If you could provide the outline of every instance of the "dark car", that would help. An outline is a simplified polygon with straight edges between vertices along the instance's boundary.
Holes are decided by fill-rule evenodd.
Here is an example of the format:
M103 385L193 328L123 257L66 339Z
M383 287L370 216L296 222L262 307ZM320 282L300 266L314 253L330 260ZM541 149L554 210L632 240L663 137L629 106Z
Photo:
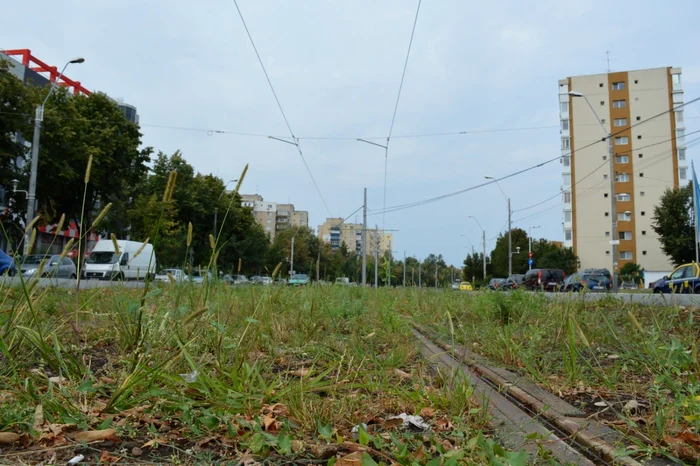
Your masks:
M0 275L6 275L13 276L17 274L17 269L15 264L12 258L4 252L5 251L0 250Z
M503 286L506 281L506 279L500 278L492 278L487 285L487 288L491 290L498 290L502 289Z
M525 289L531 291L537 290L550 291L558 291L562 285L566 277L564 271L559 269L532 269L526 273L521 286Z
M575 273L569 276L565 279L562 291L568 291L579 292L585 289L592 291L606 291L611 289L611 282L609 278L600 273L581 272L583 273Z
M517 289L520 287L523 280L525 276L524 274L513 274L507 278L503 286L503 290L510 290Z
M588 268L590 269L585 269L582 273L586 274L603 275L607 278L612 281L612 279L611 274L609 270L605 268L598 269L592 268Z
M678 267L670 274L655 281L653 285L653 293L689 293L700 294L700 266L694 262L688 264L684 264Z

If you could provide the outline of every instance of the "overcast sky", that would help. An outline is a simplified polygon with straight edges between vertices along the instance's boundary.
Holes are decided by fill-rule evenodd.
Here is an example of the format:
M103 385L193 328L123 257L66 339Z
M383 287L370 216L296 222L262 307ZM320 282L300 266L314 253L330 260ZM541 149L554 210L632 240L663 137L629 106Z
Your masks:
M670 5L654 0L493 1L425 0L422 5L389 150L387 207L408 203L481 184L486 175L499 177L560 155L557 80L569 76L606 72L606 50L613 71L669 66L682 66L685 101L700 96L699 28L700 4L695 0L679 0ZM198 171L217 175L225 180L237 178L246 162L251 164L242 192L262 194L265 200L294 203L298 209L309 211L310 226L316 228L329 215L294 146L268 139L265 135L290 136L231 0L142 0L56 1L37 0L12 4L12 13L0 30L0 49L29 48L36 57L57 66L78 55L86 58L85 64L71 66L66 74L91 90L100 90L138 107L145 144L170 154L179 149ZM370 209L381 210L384 178L384 149L354 141L356 137L379 137L378 144L388 135L416 7L417 1L238 0L240 6L289 121L332 216L346 217L362 205L362 187L368 187ZM385 226L394 230L396 256L442 253L450 264L460 265L472 244L479 249L481 230L468 215L475 215L486 230L489 251L507 220L506 202L495 184L439 202L386 214ZM561 165L554 163L500 183L517 211L556 194L561 187ZM532 234L552 240L563 240L561 203L558 197L542 206L512 215L517 227L542 226ZM540 129L428 137L400 137L419 134L536 127ZM699 129L700 106L686 108L686 133ZM208 133L206 129L258 134L263 137ZM382 215L374 215L369 223L382 226ZM205 129L201 131L160 128L156 126ZM689 148L690 159L697 158L698 151Z

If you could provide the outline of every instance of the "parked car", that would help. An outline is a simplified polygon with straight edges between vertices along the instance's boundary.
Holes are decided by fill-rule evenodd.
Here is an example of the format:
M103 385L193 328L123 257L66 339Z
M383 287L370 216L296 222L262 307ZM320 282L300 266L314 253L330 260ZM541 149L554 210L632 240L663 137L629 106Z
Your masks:
M289 281L289 285L296 286L306 285L310 283L310 279L308 275L304 274L295 274L291 276Z
M232 275L230 274L225 274L221 276L219 280L224 284L233 285L235 281Z
M680 265L670 274L659 279L654 282L653 289L653 293L693 293L700 294L700 267L695 263Z
M36 276L41 266L44 261L43 269L41 271L41 277L62 278L68 278L73 279L77 277L77 270L73 261L69 258L58 255L46 255L37 254L33 255L25 256L20 259L20 269L23 276L28 277Z
M507 279L501 278L492 278L487 285L487 288L491 290L500 290L504 284L506 280Z
M287 285L287 280L283 278L277 278L279 279L275 279L274 283L275 285L279 285L283 286Z
M0 276L5 275L13 276L17 274L17 268L13 258L8 255L4 251L0 250Z
M606 268L598 268L600 269L592 268L588 268L590 269L586 269L581 273L588 274L595 274L604 275L608 280L612 281L612 277L610 271Z
M251 276L249 280L253 285L255 285L259 284L260 280L263 277L256 275L252 276Z
M272 285L273 283L273 279L269 277L265 276L261 277L257 284L265 286Z
M84 278L109 279L145 279L147 273L154 277L156 269L156 258L151 244L146 244L136 241L117 240L120 255L117 255L114 244L111 240L101 239L95 246L86 261L83 273Z
M561 290L565 292L571 291L575 292L579 292L585 289L592 291L606 291L611 289L611 282L609 278L600 273L581 272L583 273L575 273L569 276L565 279Z
M536 290L551 291L558 291L562 285L567 275L561 269L532 269L526 273L521 285L524 289L532 291Z
M235 275L234 278L234 286L246 286L251 285L251 282L246 276L242 275Z
M206 279L209 283L213 278L213 274L207 271L193 270L191 274L190 279L193 283L200 284L204 283Z
M350 285L350 283L349 278L345 277L337 277L335 280L335 284L337 285L341 285L346 286Z
M525 276L524 274L513 274L507 278L503 286L503 290L511 290L519 288Z
M460 283L459 284L458 290L461 291L473 291L473 288L471 283L465 281Z
M189 280L189 276L181 269L163 269L160 273L155 275L155 281L166 282L170 282L169 275L172 276L176 283L181 283L185 281Z
M460 286L462 282L457 280L452 282L451 287L454 290L460 290Z

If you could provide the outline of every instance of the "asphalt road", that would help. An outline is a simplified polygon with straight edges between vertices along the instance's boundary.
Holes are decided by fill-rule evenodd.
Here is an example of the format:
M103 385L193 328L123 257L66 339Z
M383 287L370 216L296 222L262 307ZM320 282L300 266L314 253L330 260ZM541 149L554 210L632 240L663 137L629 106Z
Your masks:
M143 288L145 282L141 281L127 281L125 282L96 280L81 280L80 289L110 288L113 287L138 288ZM39 287L45 287L54 286L58 288L75 288L76 280L59 278L39 278ZM21 283L20 277L0 277L0 286L19 286ZM29 280L25 278L25 284Z

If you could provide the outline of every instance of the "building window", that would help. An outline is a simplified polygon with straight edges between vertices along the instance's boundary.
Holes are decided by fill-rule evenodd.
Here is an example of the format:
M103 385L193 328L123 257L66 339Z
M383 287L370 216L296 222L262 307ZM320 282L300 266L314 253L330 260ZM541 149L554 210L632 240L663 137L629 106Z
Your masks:
M572 231L570 230L565 230L565 241L571 241L572 239Z
M604 193L604 198L608 198L609 194L610 193Z
M624 90L625 88L625 82L613 82L612 85L612 90Z
M564 131L569 131L569 121L568 119L564 119L562 120L561 121L561 129Z
M562 149L570 149L570 139L569 137L566 137L562 138L562 146L561 144Z
M629 182L630 180L630 175L626 173L621 173L616 175L615 180L617 182Z
M564 221L567 222L571 222L572 220L572 211L568 210L564 211Z
M636 78L634 81L635 84L638 84L638 80Z
M647 255L647 251L643 250L645 251L642 251L642 255Z
M680 179L685 180L687 176L687 169L685 168L680 168L679 171L679 175Z
M617 201L625 202L631 200L631 197L629 193L619 193L621 194L617 194L616 199L617 197Z
M609 217L609 212L605 212L604 216L605 214L605 217Z
M643 154L641 153L639 153L638 156L638 158L641 158L639 159L643 158Z
M641 232L642 235L646 235L646 231L644 230L642 231Z
M567 167L570 166L570 158L569 156L566 156L562 157L562 162L563 166Z
M571 193L569 192L564 192L563 195L563 202L569 204L567 203L571 203Z
M639 140L643 139L642 138L642 135L638 135L637 138Z
M605 102L604 101L600 101L600 105L603 106L605 105Z
M568 92L568 84L560 84L559 87L559 93L562 94L567 94Z
M626 136L618 136L620 137L615 137L615 144L618 145L625 145L629 143L628 141L628 137Z
M605 85L603 83L599 83L599 87L601 88Z
M645 216L645 211L641 211L641 216Z
M624 251L620 253L620 259L623 260L632 260L633 258L633 253L630 251Z
M686 160L686 149L682 148L680 149L678 149L678 159L682 161Z
M614 126L619 127L626 126L627 124L627 119L625 118L618 118L614 119Z
M672 82L673 88L674 90L679 89L680 89L681 85L681 76L678 72L677 74L672 74Z
M616 163L620 164L624 164L629 163L629 156L627 155L620 155L616 156Z
M608 179L608 175L606 174L604 174L603 177L606 181Z
M569 109L569 102L567 101L563 102L560 102L560 112L563 113L568 113Z
M564 176L563 174L563 184L565 187L569 187L571 184L571 178L569 174L565 174Z
M606 231L605 234L606 237L610 236L610 232L608 231Z
M608 249L606 252L606 256L609 256L610 255L610 251Z
M618 220L621 221L630 221L632 220L632 216L631 212L627 211L629 212L623 212L618 214Z
M613 108L626 108L626 100L622 99L623 100L614 100L613 103Z
M645 196L645 192L644 191L640 191L640 195L641 197Z

